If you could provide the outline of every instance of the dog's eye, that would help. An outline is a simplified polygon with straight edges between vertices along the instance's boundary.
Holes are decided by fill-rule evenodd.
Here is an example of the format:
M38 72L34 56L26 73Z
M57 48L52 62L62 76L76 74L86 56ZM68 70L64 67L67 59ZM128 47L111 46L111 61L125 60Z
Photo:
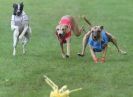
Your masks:
M64 29L63 27L62 31L66 30Z
M91 33L95 36L97 36L97 32L95 32Z
M56 30L59 31L59 29Z

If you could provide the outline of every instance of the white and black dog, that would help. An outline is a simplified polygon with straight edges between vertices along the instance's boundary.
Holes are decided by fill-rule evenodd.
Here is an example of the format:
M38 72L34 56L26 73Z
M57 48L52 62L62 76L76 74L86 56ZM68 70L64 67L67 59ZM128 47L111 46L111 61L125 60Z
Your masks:
M25 12L23 10L24 6L23 3L19 3L19 4L14 3L13 6L13 13L11 19L11 29L13 32L13 56L17 55L16 54L16 47L19 40L22 42L23 48L23 55L25 52L25 46L29 40L31 32L31 29L29 25L29 19Z

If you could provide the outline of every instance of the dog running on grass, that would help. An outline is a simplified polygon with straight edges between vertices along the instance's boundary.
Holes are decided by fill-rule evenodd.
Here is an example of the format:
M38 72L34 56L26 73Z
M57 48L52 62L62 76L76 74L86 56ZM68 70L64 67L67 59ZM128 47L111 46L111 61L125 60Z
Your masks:
M24 5L23 3L19 3L19 4L14 3L13 6L13 13L11 19L11 29L13 32L13 56L17 55L16 54L16 49L18 41L21 41L22 42L23 50L23 55L25 52L25 46L29 40L31 31L31 29L29 25L29 19L25 12L23 11Z
M56 27L56 36L57 36L60 43L60 45L63 59L64 58L68 58L70 55L70 41L72 33L73 32L76 36L80 36L82 31L83 31L83 27L80 28L80 30L75 20L72 16L69 15L65 15L67 16L63 16L60 20L59 23ZM66 42L67 48L67 52L65 53L64 49L64 45Z
M82 56L84 56L85 50L85 49L87 45L88 44L90 48L91 55L95 63L98 63L96 62L101 61L103 63L105 62L105 58L108 45L109 42L112 42L114 44L118 51L119 52L122 54L126 54L126 52L120 49L120 47L118 45L116 40L109 32L105 31L103 26L92 26L90 22L88 21L86 17L84 17L84 20L91 26L91 30L87 33L84 35L83 40L83 45L82 52L77 55ZM97 52L103 52L102 58L100 60L97 58L95 53Z

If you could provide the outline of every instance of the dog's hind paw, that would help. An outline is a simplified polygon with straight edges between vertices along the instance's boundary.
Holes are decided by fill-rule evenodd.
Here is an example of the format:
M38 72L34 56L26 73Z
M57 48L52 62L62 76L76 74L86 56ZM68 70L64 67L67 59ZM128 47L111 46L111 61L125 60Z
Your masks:
M26 51L23 51L23 55L25 55Z
M13 56L16 56L16 53L13 52Z
M16 50L14 48L13 52L13 56L16 56Z
M120 54L125 55L128 53L126 52L121 50L120 53Z

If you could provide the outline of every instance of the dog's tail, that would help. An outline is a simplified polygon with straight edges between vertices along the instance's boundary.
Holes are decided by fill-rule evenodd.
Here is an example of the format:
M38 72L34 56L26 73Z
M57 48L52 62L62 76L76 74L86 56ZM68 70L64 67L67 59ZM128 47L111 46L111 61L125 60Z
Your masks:
M90 21L84 16L82 16L82 17L87 24L91 27L92 27L92 25Z

